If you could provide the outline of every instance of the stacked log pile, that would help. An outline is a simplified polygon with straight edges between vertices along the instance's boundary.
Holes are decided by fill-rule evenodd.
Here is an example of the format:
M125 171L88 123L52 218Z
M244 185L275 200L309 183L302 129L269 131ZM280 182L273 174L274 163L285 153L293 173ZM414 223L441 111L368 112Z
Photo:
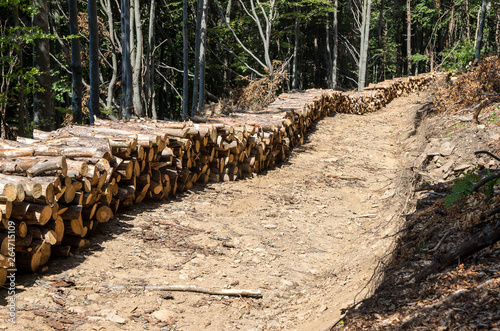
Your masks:
M17 269L34 272L47 262L51 256L69 256L71 249L88 245L87 236L95 230L98 224L108 222L121 208L130 208L146 199L162 200L193 187L197 183L231 181L249 176L271 167L285 159L292 148L303 143L306 132L317 119L332 112L361 113L375 111L400 94L420 89L431 79L432 75L422 75L408 79L400 79L375 85L360 93L344 93L320 90L283 94L265 110L259 112L239 111L225 117L213 118L195 118L183 123L143 120L124 122L97 120L94 126L70 126L51 132L34 131L34 139L20 138L16 141L0 140L0 284L4 283L7 273L9 250L8 224L15 224L15 252Z

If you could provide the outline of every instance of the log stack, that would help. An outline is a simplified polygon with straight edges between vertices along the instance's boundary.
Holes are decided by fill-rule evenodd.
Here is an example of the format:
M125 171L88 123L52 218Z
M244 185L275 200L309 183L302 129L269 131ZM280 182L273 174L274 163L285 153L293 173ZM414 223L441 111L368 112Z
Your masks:
M367 91L356 93L345 93L321 90L313 90L283 94L265 110L260 112L238 111L228 116L216 118L193 118L185 123L144 120L125 122L97 120L94 126L77 126L65 127L52 132L34 131L34 139L20 138L16 141L0 140L0 285L5 281L8 251L8 222L15 221L15 246L17 269L34 272L47 262L51 256L69 256L71 250L88 244L87 236L95 230L97 225L109 221L120 209L130 208L146 199L162 200L193 187L197 183L230 181L251 176L284 160L292 148L303 143L306 132L316 120L333 112L357 113L361 114L378 110L398 95L420 89L432 79L433 75L422 75L415 77L394 80L367 87Z

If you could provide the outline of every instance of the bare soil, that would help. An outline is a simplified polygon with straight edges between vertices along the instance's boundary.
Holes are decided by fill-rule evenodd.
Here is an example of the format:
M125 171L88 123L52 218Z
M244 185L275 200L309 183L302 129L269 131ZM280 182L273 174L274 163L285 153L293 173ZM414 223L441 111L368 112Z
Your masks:
M93 233L91 247L81 250L72 258L52 260L43 274L18 275L16 301L18 308L16 330L327 330L341 317L341 310L371 293L369 282L378 263L394 242L393 234L401 223L401 215L411 209L411 165L426 145L415 132L415 113L427 103L424 95L413 94L395 100L378 112L361 116L340 114L319 120L303 146L294 150L288 161L279 167L252 178L235 182L212 184L190 191L169 202L141 204L132 211L125 211ZM261 290L263 298L230 297L186 292L165 292L106 288L101 283L120 285L190 285L199 287ZM0 329L15 330L5 322L6 309L0 310Z

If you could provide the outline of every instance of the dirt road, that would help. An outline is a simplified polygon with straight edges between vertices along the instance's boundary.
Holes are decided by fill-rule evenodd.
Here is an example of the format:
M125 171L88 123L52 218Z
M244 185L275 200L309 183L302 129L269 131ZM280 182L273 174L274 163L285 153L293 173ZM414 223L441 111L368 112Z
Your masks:
M340 317L340 309L349 305L368 282L379 258L383 256L392 239L384 237L397 228L398 214L405 208L407 191L405 184L407 163L417 153L407 153L407 144L420 98L413 95L397 99L379 112L362 116L340 114L320 120L304 145L294 151L288 162L280 167L251 179L227 183L213 184L185 194L170 202L144 204L103 226L93 237L93 246L70 259L55 259L44 274L19 277L17 329L123 330L324 330ZM193 293L108 289L100 283L152 285L190 285L206 287L261 290L262 299L235 298ZM6 316L6 309L1 308L0 317ZM61 277L66 282L52 283Z

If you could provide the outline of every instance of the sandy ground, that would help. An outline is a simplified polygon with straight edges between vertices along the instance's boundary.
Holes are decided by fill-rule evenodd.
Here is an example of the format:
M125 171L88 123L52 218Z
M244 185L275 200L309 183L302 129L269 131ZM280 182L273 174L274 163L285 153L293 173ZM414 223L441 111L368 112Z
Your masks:
M417 154L408 149L409 134L414 128L414 118L422 97L413 95L397 99L379 112L362 116L338 114L319 121L305 144L295 150L287 163L253 178L229 183L211 184L186 193L169 202L143 204L132 211L127 211L103 226L92 237L92 246L67 259L54 259L43 274L19 276L16 298L18 309L16 327L5 323L6 307L0 307L0 328L12 330L292 330L326 330L341 317L341 309L362 298L370 290L366 286L378 262L392 242L390 235L397 227L399 216L407 206L407 168ZM214 288L260 290L263 298L231 297L196 293L106 288L101 283L120 285L178 285Z

